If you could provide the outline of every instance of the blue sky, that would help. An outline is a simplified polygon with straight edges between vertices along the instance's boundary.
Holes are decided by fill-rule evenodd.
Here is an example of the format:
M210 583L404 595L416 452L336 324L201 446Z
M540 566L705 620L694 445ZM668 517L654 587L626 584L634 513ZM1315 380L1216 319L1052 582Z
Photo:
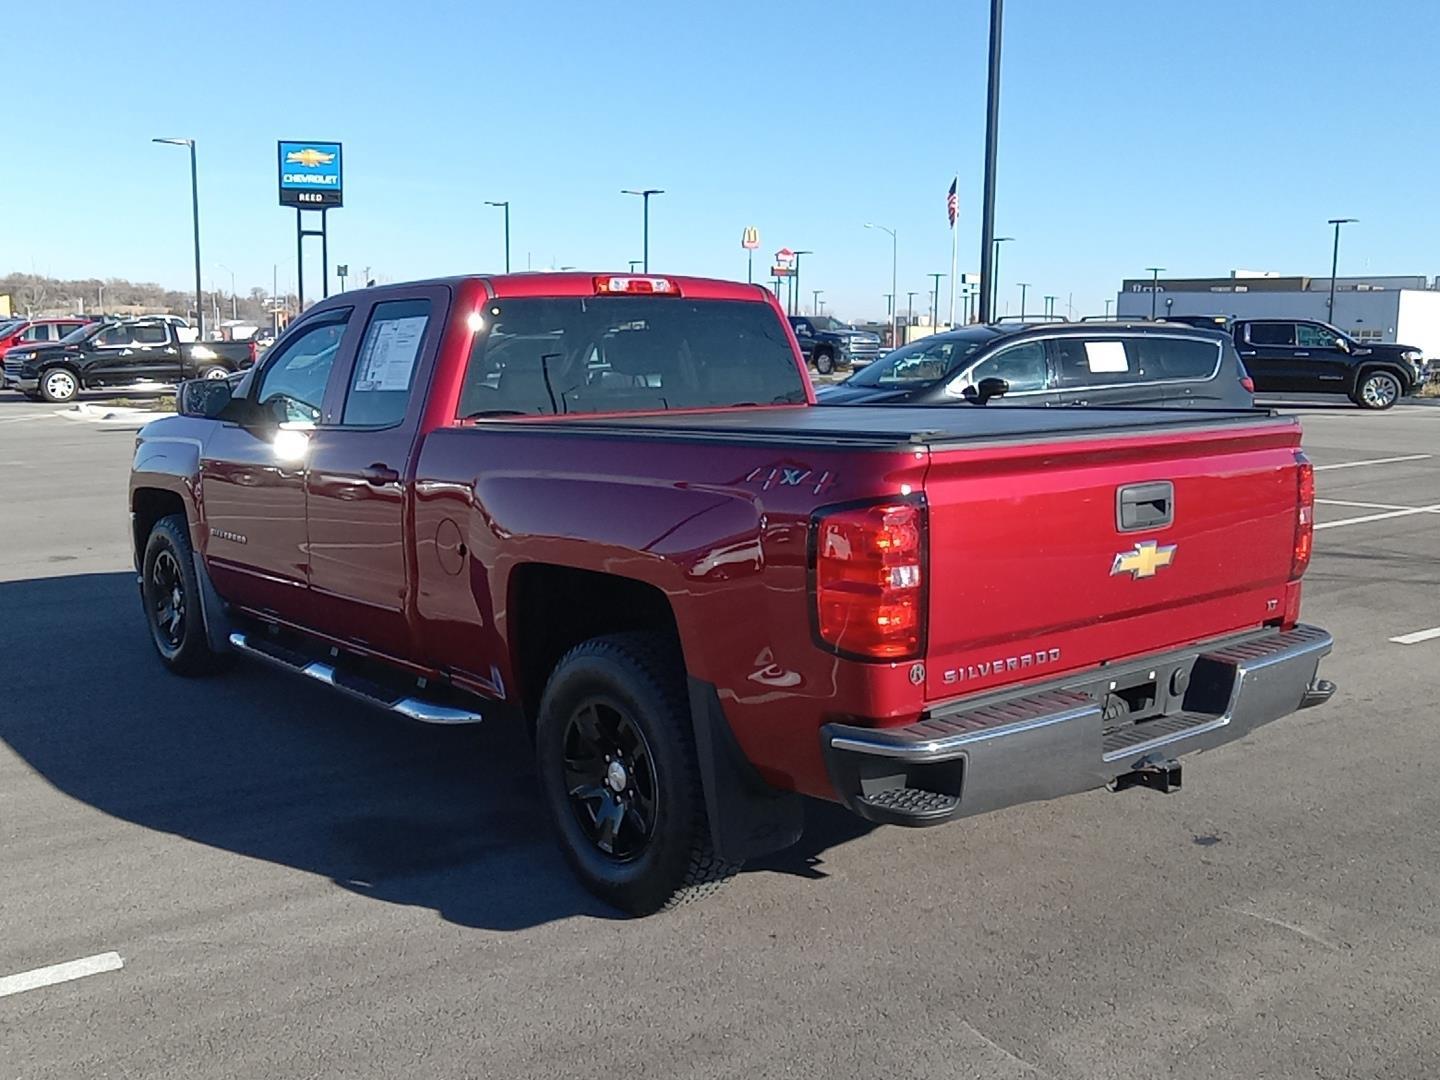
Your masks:
M65 5L20 4L6 16L9 41L72 41L48 78L12 51L6 88L11 149L1 182L0 269L150 280L187 288L191 274L188 174L183 149L150 144L153 136L195 136L200 152L204 277L227 289L232 267L241 288L294 281L294 213L276 205L275 140L304 137L345 143L346 207L331 214L331 259L395 280L501 267L501 216L484 199L511 199L515 265L621 268L640 255L640 204L621 187L666 188L652 204L651 269L744 277L741 228L759 226L763 252L810 247L801 283L844 317L882 316L890 279L890 238L862 226L872 220L898 228L900 290L925 305L926 273L950 270L943 193L959 171L961 270L977 270L988 5L984 0L665 4L522 0L516 3L145 4L121 19L109 3L75 0ZM997 230L1017 237L1001 258L1001 305L1018 310L1018 280L1087 314L1149 264L1180 274L1222 274L1236 267L1327 275L1331 216L1360 218L1343 236L1342 273L1440 273L1440 133L1435 105L1440 18L1421 0L1149 0L1011 0L1007 7ZM307 265L310 294L318 294L318 243Z

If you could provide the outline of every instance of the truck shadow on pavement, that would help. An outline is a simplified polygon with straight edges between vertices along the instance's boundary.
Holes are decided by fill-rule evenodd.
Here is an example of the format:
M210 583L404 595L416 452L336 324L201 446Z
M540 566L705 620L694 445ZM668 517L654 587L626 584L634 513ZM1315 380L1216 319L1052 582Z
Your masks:
M579 914L608 919L622 916L586 892L573 878L556 846L536 787L527 735L501 726L448 729L404 722L251 663L238 663L234 672L204 679L182 679L166 673L152 651L142 620L133 573L107 573L0 583L0 657L4 657L8 700L0 715L0 739L56 789L111 816L206 845L327 877L348 890L392 903L427 907L456 924L500 930L520 929ZM870 828L837 807L807 806L810 828L799 846L757 862L755 869L817 877L821 852Z

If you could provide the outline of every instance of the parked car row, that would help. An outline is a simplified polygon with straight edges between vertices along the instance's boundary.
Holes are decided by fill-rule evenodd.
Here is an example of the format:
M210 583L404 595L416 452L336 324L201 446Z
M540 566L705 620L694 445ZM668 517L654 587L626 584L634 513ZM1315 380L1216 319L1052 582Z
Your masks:
M838 384L819 389L823 404L969 402L1020 405L1152 405L1219 408L1250 407L1255 393L1343 394L1364 409L1387 409L1422 387L1430 376L1420 350L1404 345L1358 343L1327 323L1291 319L1231 320L1206 316L1187 316L1155 321L1006 321L935 334L893 351Z
M164 316L82 323L62 338L21 338L21 343L4 351L0 385L36 399L56 403L72 401L82 390L154 389L176 385L189 378L220 379L251 366L258 350L254 342L198 342L187 340L186 328L181 321Z

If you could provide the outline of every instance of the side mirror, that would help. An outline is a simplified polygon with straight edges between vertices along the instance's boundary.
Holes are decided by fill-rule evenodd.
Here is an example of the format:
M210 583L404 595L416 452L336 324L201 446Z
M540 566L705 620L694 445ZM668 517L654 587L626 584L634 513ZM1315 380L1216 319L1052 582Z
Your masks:
M1337 337L1335 342L1336 348L1345 353L1350 353L1351 349L1349 341L1342 337Z
M227 379L197 379L183 382L177 392L177 412L184 416L212 419L218 418L230 404L233 399L234 386Z
M989 400L1003 396L1009 391L1009 385L1007 381L998 377L984 377L977 386L968 386L963 390L963 395L966 400L974 404L985 405Z

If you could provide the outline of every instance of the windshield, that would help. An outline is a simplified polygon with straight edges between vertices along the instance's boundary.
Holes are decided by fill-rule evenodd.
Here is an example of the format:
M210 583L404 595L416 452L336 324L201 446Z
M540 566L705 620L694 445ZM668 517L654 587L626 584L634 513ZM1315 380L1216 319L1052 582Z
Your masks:
M803 380L781 324L769 307L760 303L641 297L498 299L487 308L486 327L473 346L461 399L460 417L654 411L685 408L804 403L807 399Z
M926 338L893 351L862 369L845 382L850 385L869 387L899 387L918 389L935 384L956 371L963 361L993 338L989 333L960 333Z

